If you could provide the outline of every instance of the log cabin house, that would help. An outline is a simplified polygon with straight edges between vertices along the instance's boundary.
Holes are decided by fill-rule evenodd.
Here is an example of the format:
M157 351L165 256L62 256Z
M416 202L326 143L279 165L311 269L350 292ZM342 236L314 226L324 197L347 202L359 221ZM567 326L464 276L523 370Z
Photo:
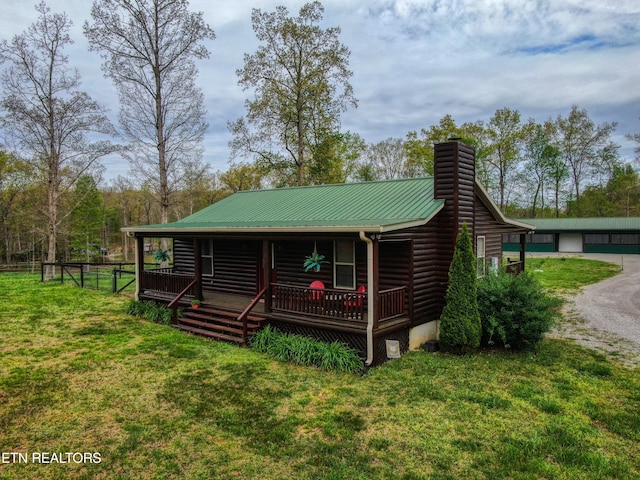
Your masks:
M360 351L368 367L437 338L437 322L444 304L449 268L458 231L466 221L474 242L480 276L502 262L502 234L519 234L523 238L520 260L509 267L524 268L524 237L533 227L506 218L475 178L475 149L455 140L435 146L434 177L239 192L175 223L123 228L137 240L136 265L136 298L161 301L172 307L185 306L183 317L174 319L176 328L214 338L245 343L250 335L268 323L282 331L311 336L326 341L341 340ZM174 263L171 269L145 269L143 255L146 238L172 238ZM318 270L302 268L312 251L323 256ZM189 308L193 297L203 301L198 311Z

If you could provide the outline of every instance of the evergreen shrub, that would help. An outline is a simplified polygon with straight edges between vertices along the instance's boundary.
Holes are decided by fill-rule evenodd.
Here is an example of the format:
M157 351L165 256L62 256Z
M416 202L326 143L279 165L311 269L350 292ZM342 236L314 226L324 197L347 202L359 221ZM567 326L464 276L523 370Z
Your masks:
M457 237L454 254L449 271L449 283L446 294L446 303L441 315L439 342L443 349L459 353L470 351L479 347L481 338L481 324L477 301L477 288L476 259L474 255L471 240L466 223Z
M493 346L497 345L508 349L521 350L533 348L541 341L545 333L549 331L559 314L557 307L561 304L561 300L546 293L537 279L530 274L524 272L516 276L507 274L503 269L496 274L485 277L478 282L478 306L482 322L482 344L486 346Z

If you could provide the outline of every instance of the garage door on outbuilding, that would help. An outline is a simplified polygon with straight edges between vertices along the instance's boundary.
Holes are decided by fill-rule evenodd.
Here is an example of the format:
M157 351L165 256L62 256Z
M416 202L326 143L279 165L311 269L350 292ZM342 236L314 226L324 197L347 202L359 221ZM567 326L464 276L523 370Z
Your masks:
M610 217L606 218L559 218L518 220L535 226L535 232L527 235L526 244L526 251L533 252L595 253L640 254L640 217ZM503 238L503 248L504 252L517 251L519 245L514 242L515 238L505 234Z
M559 252L574 253L579 253L583 252L583 235L580 233L559 233L558 250Z

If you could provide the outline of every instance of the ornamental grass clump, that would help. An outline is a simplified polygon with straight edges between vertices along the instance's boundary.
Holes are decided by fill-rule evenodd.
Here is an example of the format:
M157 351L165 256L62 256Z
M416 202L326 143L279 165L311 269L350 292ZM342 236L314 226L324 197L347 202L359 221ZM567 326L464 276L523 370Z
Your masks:
M558 308L562 301L558 298L548 295L536 278L526 272L516 276L508 274L503 269L495 275L489 275L478 282L478 306L482 321L482 344L486 346L499 346L506 349L521 350L530 349L536 346L550 329L560 314Z
M355 373L361 371L363 367L362 359L358 356L357 351L339 342L327 343L302 336L280 332L270 326L268 326L253 336L250 342L251 347L259 352L267 354L280 361L290 362L306 366L315 366L321 369Z
M152 301L145 301L131 300L127 305L125 309L126 313L134 316L143 317L152 322L164 325L170 325L172 320L172 311L168 308L162 305L159 305ZM179 308L178 315L182 312Z

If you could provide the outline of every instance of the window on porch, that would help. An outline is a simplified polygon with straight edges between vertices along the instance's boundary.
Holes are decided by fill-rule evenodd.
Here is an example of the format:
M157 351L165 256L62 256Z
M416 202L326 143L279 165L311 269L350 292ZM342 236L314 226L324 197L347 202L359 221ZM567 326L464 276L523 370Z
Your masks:
M334 242L334 288L355 289L355 242L350 240L338 240Z
M202 240L201 247L201 270L202 276L207 277L213 277L214 273L213 239Z

